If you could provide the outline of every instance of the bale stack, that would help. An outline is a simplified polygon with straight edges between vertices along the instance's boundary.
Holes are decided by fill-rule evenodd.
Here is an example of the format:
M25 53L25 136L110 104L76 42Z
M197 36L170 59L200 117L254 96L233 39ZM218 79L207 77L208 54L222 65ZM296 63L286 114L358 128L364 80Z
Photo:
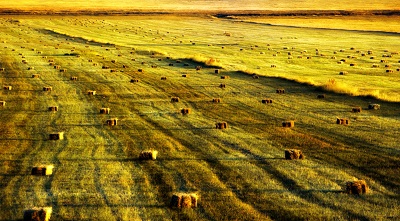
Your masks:
M109 119L106 121L107 125L112 126L116 126L118 122L118 119L116 118L112 118L110 119Z
M218 122L220 123L216 123L216 129L227 129L228 125L227 122Z
M277 88L276 93L280 94L284 94L285 93L285 89L278 89Z
M51 111L55 112L58 111L59 107L58 109L58 106L51 106L47 109L50 111Z
M337 118L337 119L336 123L342 125L349 125L350 121L348 119L344 118Z
M47 87L43 87L43 91L52 91L52 87L51 87L45 86Z
M26 221L49 221L51 217L52 209L52 207L44 207L40 208L34 207L36 208L29 209L24 211L24 216L23 220Z
M378 104L369 104L368 109L369 109L372 110L370 109L376 110L380 109L380 105Z
M179 102L180 100L180 98L178 97L172 97L171 100L171 102Z
M96 95L96 91L92 90L90 90L89 92L88 90L88 95Z
M182 110L181 108L181 113L182 115L186 115L191 113L191 109L189 108L183 108Z
M362 111L362 107L353 107L352 110L352 112L356 113L360 113Z
M301 150L295 149L288 149L286 150L285 151L285 159L290 160L301 159L305 159L305 157Z
M263 99L262 102L264 104L268 104L273 103L272 99Z
M174 208L197 208L198 198L197 194L191 193L192 194L182 193L174 193L171 199L170 206Z
M31 175L44 176L52 175L54 167L53 165L39 165L41 166L36 166L32 168L31 173Z
M212 101L214 103L221 103L221 98L213 98Z
M286 127L290 128L294 127L294 121L285 121L283 122L282 123L282 127Z
M355 194L357 195L364 194L368 193L369 189L365 180L359 180L355 181L352 181L346 182L345 191L346 193L351 194Z
M63 140L64 138L64 132L57 132L49 134L49 140Z
M142 160L156 160L158 152L159 151L153 150L147 150L145 151L141 151L139 155L139 159Z
M101 108L100 110L100 114L110 114L110 108Z

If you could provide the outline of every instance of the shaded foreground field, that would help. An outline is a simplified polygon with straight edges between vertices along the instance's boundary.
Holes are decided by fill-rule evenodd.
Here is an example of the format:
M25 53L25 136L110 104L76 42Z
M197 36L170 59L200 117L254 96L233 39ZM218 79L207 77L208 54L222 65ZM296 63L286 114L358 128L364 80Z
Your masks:
M183 21L175 18L133 17L126 18L104 17L38 17L2 18L3 30L1 34L0 77L3 85L11 85L13 90L2 90L0 100L6 101L6 105L0 108L0 186L0 220L21 220L24 209L36 206L53 206L52 220L331 220L394 220L399 218L399 166L400 154L398 145L400 113L399 103L379 100L371 96L357 97L323 91L320 87L281 78L301 80L307 78L324 83L333 77L337 82L346 81L353 86L369 90L376 87L395 97L399 90L399 72L387 74L385 68L371 69L370 57L354 59L357 49L367 52L374 41L374 55L388 53L392 56L384 59L394 68L399 57L395 54L397 35L350 32L355 36L344 39L334 38L348 32L332 30L295 29L288 27L274 27L208 18L188 18ZM199 196L199 208L178 210L168 206L174 192L196 192ZM342 192L345 182L365 178L371 189L370 194L359 196L348 195ZM47 177L29 176L31 167L39 164L54 164L54 174ZM301 148L307 160L289 161L284 159L284 149ZM160 153L156 161L138 161L139 152L153 148ZM50 132L64 131L65 140L53 141L48 138ZM336 125L336 117L351 119L350 126ZM295 128L282 128L281 123L286 120L295 120ZM228 122L228 130L216 130L215 123ZM117 126L106 126L106 120L115 117L119 119ZM381 110L368 110L369 103L380 103ZM110 108L109 116L98 113L103 106ZM353 106L363 107L362 113L351 113ZM185 116L180 113L181 108L191 108L191 113ZM48 112L48 106L59 106L58 112ZM273 104L262 104L261 99L272 98ZM348 60L338 69L337 62L341 58ZM285 88L285 94L276 94L277 88ZM87 90L96 90L96 96L87 95ZM326 94L326 99L317 99L317 94ZM180 102L171 102L171 97L180 97ZM221 98L222 103L213 103L212 98ZM339 77L339 69L350 73ZM43 91L44 86L51 86L53 91ZM348 65L352 61L358 64L354 69ZM330 58L337 49L337 59ZM32 78L32 74L40 74L40 78ZM333 53L327 57L319 53ZM252 73L257 73L260 78L254 78ZM131 84L130 79L140 80ZM361 38L369 42L357 42ZM294 58L288 59L289 51Z

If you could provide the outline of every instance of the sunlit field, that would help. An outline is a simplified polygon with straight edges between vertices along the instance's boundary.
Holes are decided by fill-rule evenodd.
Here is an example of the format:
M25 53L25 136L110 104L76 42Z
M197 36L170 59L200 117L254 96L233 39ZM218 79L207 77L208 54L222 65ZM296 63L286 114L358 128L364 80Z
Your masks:
M400 132L400 55L399 34L394 32L395 22L376 22L383 27L354 29L351 24L332 25L322 30L318 21L309 27L295 27L295 21L275 22L277 18L264 19L164 16L153 16L13 16L3 16L0 20L0 79L2 84L0 114L0 220L22 220L25 209L36 207L52 207L52 220L395 220L399 218L400 154L398 143ZM170 207L171 196L177 192L198 194L198 207L179 209ZM343 192L346 181L366 180L371 191L363 195L350 195ZM30 176L32 166L54 164L53 174L48 176ZM303 160L285 160L284 149L300 149L307 157ZM158 150L157 160L138 160L142 150ZM64 140L49 140L49 133L64 132ZM347 118L350 122L349 126L336 124L337 118ZM284 128L281 123L288 120L296 122L294 127ZM228 129L216 129L216 123L227 122ZM111 126L106 123L110 118L118 118L117 125ZM369 104L380 104L380 110L368 109ZM100 108L110 108L110 114L100 114ZM360 114L352 112L353 107L362 107ZM190 114L181 114L182 108L190 108ZM49 111L50 106L57 106L59 111ZM373 25L359 17L359 23ZM171 102L172 97L178 97L180 102ZM285 93L277 94L276 89L284 89ZM213 102L213 98L221 98L221 103ZM52 91L44 91L43 87L51 87ZM87 93L91 90L97 91L93 96ZM268 98L272 103L261 103Z

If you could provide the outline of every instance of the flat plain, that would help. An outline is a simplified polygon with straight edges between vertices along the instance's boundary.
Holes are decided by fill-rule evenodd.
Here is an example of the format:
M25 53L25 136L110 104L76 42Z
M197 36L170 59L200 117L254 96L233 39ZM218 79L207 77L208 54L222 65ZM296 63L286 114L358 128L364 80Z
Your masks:
M0 220L22 220L25 208L49 206L53 208L52 220L397 220L400 216L399 186L400 150L398 144L400 132L400 56L399 33L393 31L396 22L377 22L370 28L363 29L337 22L329 28L320 27L327 17L301 28L295 21L277 22L278 18L219 18L211 16L184 17L171 15L112 16L5 16L1 17L0 53L0 78L3 87L0 96L5 105L0 107ZM195 193L199 196L197 209L178 209L169 207L171 198L175 192ZM350 195L343 192L346 181L365 179L371 189L366 195ZM49 176L30 176L32 166L54 164L53 174ZM307 157L303 160L285 160L284 149L300 149ZM142 150L158 150L157 160L138 160ZM64 140L49 140L49 134L64 131ZM281 123L287 120L295 121L295 127L285 129ZM337 118L350 119L350 125L336 125ZM227 122L228 129L216 129L216 123ZM106 123L110 118L118 118L117 125L111 126ZM379 110L368 109L369 104L380 104ZM100 108L110 108L110 114L100 114ZM353 107L363 107L360 113L351 112ZM361 24L372 24L366 19L358 17ZM181 114L182 108L190 108L190 114ZM59 111L48 111L51 106L57 106ZM261 100L269 98L274 102L266 104ZM172 97L178 97L180 102L171 102ZM285 93L277 94L276 89L284 89ZM43 87L51 87L52 91L44 91ZM93 96L87 93L91 90L97 91ZM211 102L220 97L221 103ZM13 86L7 91L4 86ZM323 93L325 98L317 99Z

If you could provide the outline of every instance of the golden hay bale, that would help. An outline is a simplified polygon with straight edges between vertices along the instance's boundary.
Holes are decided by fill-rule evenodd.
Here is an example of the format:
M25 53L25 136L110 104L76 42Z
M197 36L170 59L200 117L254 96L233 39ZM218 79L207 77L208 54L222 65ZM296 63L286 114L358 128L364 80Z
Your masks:
M139 79L131 79L130 82L133 83L138 83L139 81Z
M56 65L55 64L54 69L60 69L62 67L58 65Z
M276 93L280 94L284 94L285 93L285 89L276 89Z
M220 72L220 70L219 69L215 69L214 73L217 74L221 73Z
M50 134L49 135L49 140L63 140L64 138L64 132L58 132Z
M369 104L368 109L371 109L376 110L380 109L380 105L378 104Z
M28 67L28 70L34 70L34 67Z
M96 91L90 90L92 91L88 91L88 95L96 95Z
M337 118L337 119L336 123L342 125L349 125L350 121L348 119L344 118Z
M53 171L54 166L52 165L39 165L41 166L36 166L31 169L31 175L46 176L50 175L54 172Z
M182 193L175 193L171 198L170 205L171 207L176 208L196 208L198 205L198 198L197 194L193 193L192 194Z
M153 150L147 150L145 151L141 151L139 155L139 159L142 160L156 160L158 152L159 151Z
M182 77L188 77L190 75L186 74L183 74Z
M220 103L221 102L221 98L213 98L212 101L214 103Z
M138 69L138 73L139 72L143 73L144 72L143 69Z
M289 149L285 150L285 159L290 160L299 159L303 159L301 160L305 159L305 155L303 154L301 150L295 149Z
M118 119L116 118L110 118L112 119L108 119L106 122L107 125L112 126L116 126L118 122Z
M91 59L89 59L88 62L93 62L93 60Z
M101 108L100 110L100 114L110 114L110 108Z
M392 70L386 70L386 73L394 73L394 71Z
M288 128L294 127L294 121L285 121L283 122L282 123L282 127L290 127Z
M221 83L219 86L221 88L226 88L226 85Z
M103 64L102 69L110 69L110 67L108 66L104 66Z
M219 78L224 79L228 79L230 77L228 76L222 76Z
M169 63L169 66L174 66L174 64L173 63Z
M41 208L35 208L29 209L24 211L24 216L23 220L26 221L49 221L51 217L52 211L52 207L43 207Z
M351 62L350 66L356 66L356 64L352 63Z
M123 65L122 68L129 68L129 66L127 65Z
M378 68L380 66L376 64L373 64L372 67L374 68Z
M324 94L321 94L317 95L318 100L319 99L323 99L326 98L326 95Z
M179 102L180 100L180 98L178 97L172 97L171 100L171 102Z
M116 60L111 60L112 63L116 63Z
M67 69L60 69L60 72L67 72Z
M0 68L0 71L5 71L5 68Z
M355 195L365 194L369 192L369 189L367 183L364 181L366 180L359 180L355 181L352 181L346 182L345 188L345 192L349 194L357 194Z
M0 106L5 106L6 104L6 102L4 101L0 101Z
M276 68L276 65L271 65L271 68Z
M167 80L167 77L161 77L161 80Z
M360 113L362 111L362 107L353 107L352 110L352 112L356 113Z
M58 106L51 106L47 109L50 111L56 111L54 112L58 111L59 107L58 109Z
M52 91L52 87L51 87L45 86L47 87L43 87L43 91Z
M181 114L186 115L191 113L191 109L189 108L184 108L182 109L181 110Z
M273 103L272 99L264 99L263 98L262 103L267 104Z
M40 75L38 74L34 74L33 73L32 78L40 78Z
M4 88L2 89L7 90L12 90L12 86L7 85L2 87Z
M388 61L386 60L382 60L379 62L383 63L387 63Z
M342 71L338 73L341 75L345 75L349 73L346 71Z
M73 76L69 79L73 81L79 80L78 79L78 77L74 76Z
M111 69L110 72L112 73L117 72L119 71L115 69Z
M216 129L227 129L228 127L228 126L227 122L218 122L220 123L216 123Z

